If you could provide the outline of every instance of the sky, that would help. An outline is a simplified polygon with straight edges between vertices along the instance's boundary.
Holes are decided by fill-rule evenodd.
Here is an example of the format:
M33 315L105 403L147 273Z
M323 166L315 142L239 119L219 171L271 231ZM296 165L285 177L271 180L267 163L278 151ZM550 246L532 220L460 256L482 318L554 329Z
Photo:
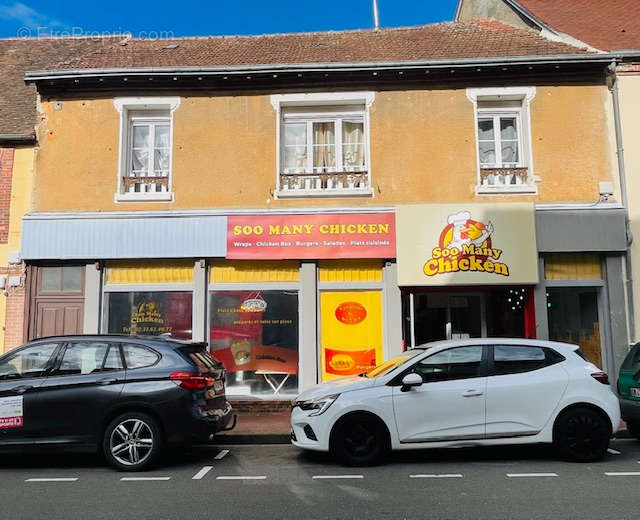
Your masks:
M135 37L166 38L185 36L253 34L339 30L369 28L373 27L372 0L211 0L207 1L129 0L61 0L56 2L41 0L0 0L0 37L77 36L90 36L98 34L130 34ZM378 0L380 27L392 27L418 25L452 20L458 0Z

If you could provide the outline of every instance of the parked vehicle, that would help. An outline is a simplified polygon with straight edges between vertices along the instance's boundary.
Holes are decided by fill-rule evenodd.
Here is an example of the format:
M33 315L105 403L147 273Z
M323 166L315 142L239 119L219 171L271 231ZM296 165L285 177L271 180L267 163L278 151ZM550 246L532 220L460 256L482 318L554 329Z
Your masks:
M626 422L628 430L634 437L640 439L640 342L632 347L620 368L617 385L621 410L622 419Z
M93 446L103 452L108 462L117 469L131 471L147 469L166 446L184 445L211 439L216 432L234 427L232 409L225 396L225 373L223 367L208 354L205 344L191 343L155 337L138 337L107 335L90 336L63 336L38 339L0 357L0 447L57 446Z
M619 428L620 412L617 397L611 389L606 374L580 356L577 345L535 340L489 338L429 343L364 374L320 384L300 394L294 403L291 416L293 445L306 449L331 452L348 465L370 465L378 462L389 449L406 449L530 443L553 443L563 457L575 461L591 461L599 459L606 452L610 437Z

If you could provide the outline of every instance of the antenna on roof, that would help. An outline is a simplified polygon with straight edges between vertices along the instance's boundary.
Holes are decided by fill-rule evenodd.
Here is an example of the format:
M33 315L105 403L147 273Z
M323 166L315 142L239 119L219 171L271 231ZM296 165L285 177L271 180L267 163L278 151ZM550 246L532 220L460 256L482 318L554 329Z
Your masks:
M373 11L374 25L374 29L377 30L379 29L379 18L378 11L377 0L373 0Z

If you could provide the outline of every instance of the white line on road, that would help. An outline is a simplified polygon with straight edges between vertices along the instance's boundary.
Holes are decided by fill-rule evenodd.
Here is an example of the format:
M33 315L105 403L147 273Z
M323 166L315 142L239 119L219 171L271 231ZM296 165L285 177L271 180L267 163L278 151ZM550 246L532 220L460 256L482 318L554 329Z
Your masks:
M616 455L620 455L621 453L620 451L610 448L608 448L607 451L608 453Z
M75 482L79 479L76 477L74 478L30 478L25 480L25 482Z
M221 450L213 459L220 460L226 456L229 452L229 450Z
M219 476L215 478L218 480L264 480L268 477L264 476Z
M365 477L362 475L357 475L353 474L355 475L316 475L311 478L314 479L319 479L317 480L324 479L362 479Z
M410 478L463 478L463 474L413 474L408 476Z
M205 466L191 478L194 480L199 480L203 478L212 468L212 466Z
M607 476L640 476L640 472L605 472L606 477Z
M171 477L166 476L168 477L123 477L119 480L124 481L167 481L171 479Z
M507 477L513 478L528 477L558 477L558 473L507 473Z

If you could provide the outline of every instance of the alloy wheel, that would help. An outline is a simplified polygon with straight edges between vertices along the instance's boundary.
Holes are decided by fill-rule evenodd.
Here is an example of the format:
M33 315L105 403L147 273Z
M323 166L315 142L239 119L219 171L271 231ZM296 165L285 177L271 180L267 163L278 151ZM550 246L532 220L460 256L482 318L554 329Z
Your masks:
M110 436L109 446L111 454L116 461L126 466L136 466L145 462L151 454L154 446L154 438L152 429L147 423L140 419L131 418L122 421L114 428Z
M567 445L570 450L581 456L589 456L598 451L604 431L604 424L592 415L582 414L571 417L567 424Z
M376 433L365 426L361 424L353 424L351 428L344 434L344 446L348 453L354 457L365 456L370 453L375 449L377 438Z

